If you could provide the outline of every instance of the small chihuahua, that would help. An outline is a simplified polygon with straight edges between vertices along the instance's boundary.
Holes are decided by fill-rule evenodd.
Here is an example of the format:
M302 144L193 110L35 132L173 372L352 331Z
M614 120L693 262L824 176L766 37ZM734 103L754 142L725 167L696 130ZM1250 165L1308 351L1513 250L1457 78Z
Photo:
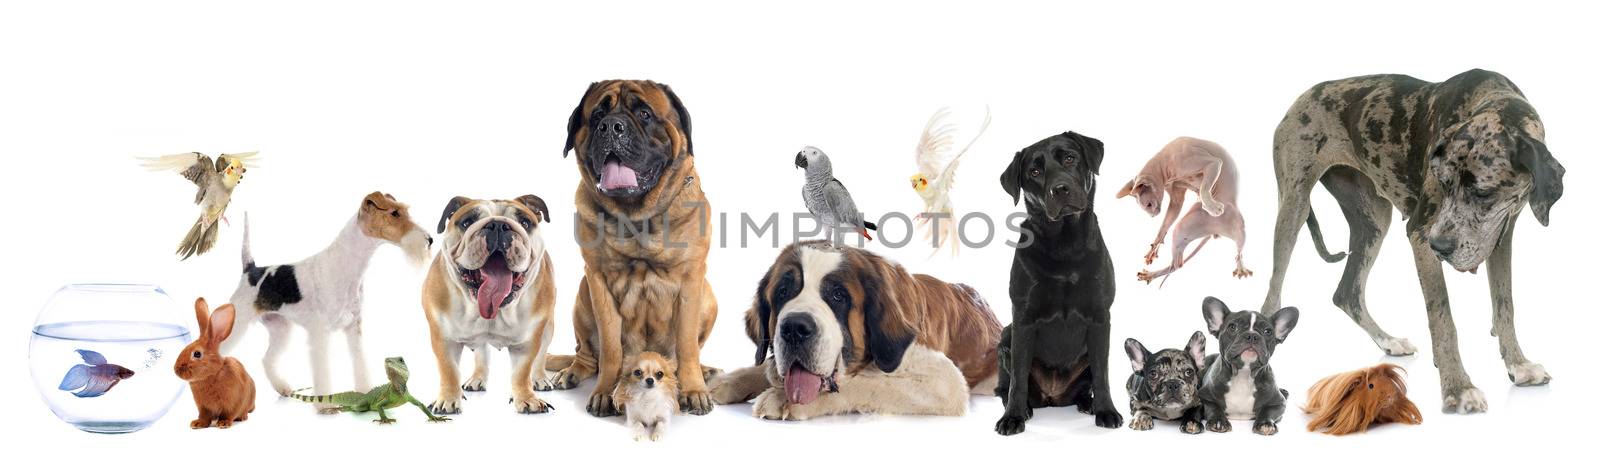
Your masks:
M659 354L647 351L637 355L625 364L625 380L617 385L612 395L615 402L626 416L627 423L633 431L635 441L647 437L653 441L660 440L670 419L678 410L678 384L675 377L676 365Z

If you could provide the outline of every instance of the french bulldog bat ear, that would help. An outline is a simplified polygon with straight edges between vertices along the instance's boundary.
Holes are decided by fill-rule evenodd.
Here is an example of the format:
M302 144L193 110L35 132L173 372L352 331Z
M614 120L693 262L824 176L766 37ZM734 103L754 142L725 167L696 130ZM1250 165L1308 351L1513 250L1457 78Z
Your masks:
M668 85L662 84L657 84L668 98L671 105L674 110L679 122L679 128L685 140L685 150L690 155L694 155L691 133L691 121L690 116L679 97L675 93Z
M1129 337L1125 342L1125 350L1129 358L1133 372L1142 372L1151 354L1138 340Z
M879 280L874 272L865 270L861 276L861 284L866 297L864 310L867 330L866 353L881 371L891 373L898 369L905 353L916 337L916 331L906 319L900 308L899 293Z
M593 82L588 87L569 117L566 139L562 155L564 159L575 146L577 142L578 133L583 129L583 123L585 119L584 105L593 91L600 86L600 82Z
M1278 342L1282 343L1290 332L1296 326L1298 319L1298 310L1294 307L1286 307L1276 312L1273 316L1273 333Z
M459 208L471 202L471 199L461 196L456 196L451 199L445 207L441 215L436 228L436 233L443 234L447 228L450 219Z
M1198 368L1203 369L1206 349L1206 342L1205 333L1196 330L1192 335L1185 348L1185 350L1194 361Z
M1087 164L1091 172L1097 175L1104 155L1104 147L1102 141L1071 131L1067 131L1064 135L1074 141L1078 146L1083 155L1084 162Z
M539 219L546 223L550 222L550 215L545 201L541 198L532 194L518 196L516 200L539 214Z
M207 343L207 348L211 353L216 353L220 347L220 344L230 336L234 327L236 311L232 304L226 304L219 307L216 311L212 313L210 320L210 331Z
M767 358L767 354L771 346L772 310L768 295L768 290L772 275L770 268L769 273L761 279L758 285L754 303L745 315L747 334L756 346L755 360L754 365L761 365Z
M1231 312L1227 306L1219 299L1207 296L1204 300L1202 306L1203 316L1207 326L1207 330L1213 335L1218 335L1222 329L1227 317Z
M1000 176L1000 181L1003 188L1013 199L1013 204L1016 205L1020 200L1024 160L1024 155L1025 151L1018 151L1014 156L1012 161Z
M1527 136L1518 136L1518 150L1514 162L1517 168L1532 173L1534 185L1528 201L1536 218L1542 226L1548 226L1550 208L1562 196L1564 187L1563 180L1565 169L1549 152L1544 143Z

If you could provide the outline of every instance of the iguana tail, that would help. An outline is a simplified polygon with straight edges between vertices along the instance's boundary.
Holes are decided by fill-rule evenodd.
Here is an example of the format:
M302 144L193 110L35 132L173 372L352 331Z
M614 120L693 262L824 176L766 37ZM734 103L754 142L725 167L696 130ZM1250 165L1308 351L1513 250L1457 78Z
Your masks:
M290 393L288 397L310 403L317 403L332 404L342 406L350 406L359 402L364 396L364 394L352 391L326 395L314 395L316 396L300 395L297 390L295 393Z

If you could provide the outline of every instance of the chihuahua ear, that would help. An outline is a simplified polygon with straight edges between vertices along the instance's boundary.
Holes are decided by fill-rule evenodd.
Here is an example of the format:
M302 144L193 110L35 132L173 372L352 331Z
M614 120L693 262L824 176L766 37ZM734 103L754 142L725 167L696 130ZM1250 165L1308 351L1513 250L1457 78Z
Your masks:
M221 343L229 337L234 327L236 313L233 304L225 304L217 309L210 317L210 332L207 345L208 349L214 353L219 349Z
M1218 335L1222 329L1227 317L1231 312L1225 304L1219 299L1209 296L1204 299L1202 307L1203 316L1207 325L1207 329L1211 335Z
M1138 340L1132 338L1128 338L1125 342L1125 350L1129 358L1133 372L1142 372L1151 354Z
M1280 344L1282 343L1290 332L1296 325L1298 320L1298 309L1292 306L1281 309L1273 315L1274 336Z
M1204 369L1205 365L1206 340L1204 332L1196 331L1192 335L1187 345L1186 344L1185 350L1194 361L1198 369Z
M1020 201L1024 158L1024 151L1018 151L1014 156L1012 161L1000 176L1000 181L1004 190L1013 198L1013 204L1015 205Z
M446 230L450 219L459 208L471 202L471 199L463 196L456 196L451 199L445 207L438 222L436 233L443 234Z

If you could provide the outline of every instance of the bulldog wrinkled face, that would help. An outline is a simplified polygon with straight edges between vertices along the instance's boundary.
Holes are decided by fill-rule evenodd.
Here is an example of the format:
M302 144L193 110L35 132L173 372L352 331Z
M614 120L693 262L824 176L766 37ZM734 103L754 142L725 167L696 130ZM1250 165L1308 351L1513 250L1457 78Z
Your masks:
M692 151L687 137L689 132L686 112L668 87L653 82L620 80L597 83L592 86L569 120L568 147L579 149L580 166L596 183L595 188L605 196L624 202L635 202L653 190L662 176L662 171L683 153Z
M1210 333L1218 339L1222 359L1235 367L1254 368L1268 365L1275 347L1284 340L1297 323L1298 311L1293 307L1283 308L1270 317L1251 311L1232 312L1218 299L1208 297L1203 304L1203 312Z
M447 208L440 225L444 238L444 255L461 283L478 302L480 316L484 319L494 319L501 308L510 305L521 293L530 273L538 273L546 247L537 228L546 213L521 201L493 200L475 200L458 197Z
M1136 340L1128 339L1126 346L1134 372L1138 377L1138 385L1131 387L1133 400L1148 407L1166 409L1175 414L1199 403L1197 393L1204 361L1205 343L1204 334L1196 332L1185 349L1166 349L1152 354ZM1174 417L1162 417L1169 420Z
M845 326L852 305L852 295L843 284L844 274L838 271L842 267L843 255L836 251L810 247L801 249L798 256L799 264L784 269L772 282L770 299L777 311L772 345L777 376L783 382L789 403L805 404L813 401L825 388L832 389L845 362L844 350L849 344Z
M1429 161L1429 169L1442 191L1433 220L1425 231L1424 237L1439 259L1460 271L1475 271L1494 249L1510 216L1521 209L1521 205L1528 199L1533 186L1532 176L1525 170L1517 170L1513 161L1520 146L1530 144L1520 137L1521 131L1504 127L1497 115L1485 114L1474 118L1434 149Z

